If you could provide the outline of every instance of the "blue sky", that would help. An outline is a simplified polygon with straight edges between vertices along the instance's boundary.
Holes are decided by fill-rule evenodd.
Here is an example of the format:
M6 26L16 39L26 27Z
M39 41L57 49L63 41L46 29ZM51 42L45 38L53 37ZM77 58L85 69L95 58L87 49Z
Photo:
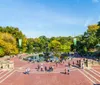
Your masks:
M100 19L100 0L0 0L0 26L12 26L17 27L28 37L38 37L42 35L44 35L48 37L57 36L71 36L83 34L87 29L87 27L89 24L93 24L97 23Z

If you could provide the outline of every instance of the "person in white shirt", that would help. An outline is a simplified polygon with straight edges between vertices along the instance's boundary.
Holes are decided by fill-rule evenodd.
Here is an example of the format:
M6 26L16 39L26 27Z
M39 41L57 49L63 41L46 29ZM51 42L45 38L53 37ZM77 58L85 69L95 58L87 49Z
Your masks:
M30 70L30 68L26 68L25 72L23 73L28 74L29 74Z
M41 67L40 65L41 71L43 71L44 67L43 68L43 63L41 63Z

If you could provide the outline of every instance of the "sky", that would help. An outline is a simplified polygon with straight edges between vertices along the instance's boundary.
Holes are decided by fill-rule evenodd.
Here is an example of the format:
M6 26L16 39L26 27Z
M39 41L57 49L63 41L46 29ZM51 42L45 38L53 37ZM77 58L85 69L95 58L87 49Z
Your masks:
M87 29L87 26L92 24L96 24L100 19L100 0L0 0L0 26L4 26L2 27L9 26L17 27L28 37L34 38L37 37L44 35L48 37L57 36L74 36L83 34Z

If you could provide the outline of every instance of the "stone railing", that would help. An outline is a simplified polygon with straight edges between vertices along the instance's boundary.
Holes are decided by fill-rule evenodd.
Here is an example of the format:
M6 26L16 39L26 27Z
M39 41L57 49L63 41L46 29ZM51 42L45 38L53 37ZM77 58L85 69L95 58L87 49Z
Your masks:
M84 63L85 68L91 68L92 66L97 66L97 65L100 65L100 61L95 61L95 60L88 60L88 62L86 66L86 63ZM88 66L87 66L88 65Z
M5 60L1 60L3 61L0 61L0 69L6 69L7 70L14 69L14 62Z

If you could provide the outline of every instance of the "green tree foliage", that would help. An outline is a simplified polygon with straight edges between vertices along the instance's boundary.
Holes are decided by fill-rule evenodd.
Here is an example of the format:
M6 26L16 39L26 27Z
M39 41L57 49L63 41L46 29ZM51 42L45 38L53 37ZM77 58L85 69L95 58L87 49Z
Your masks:
M42 47L40 41L40 39L39 38L35 38L34 40L33 38L33 48L34 52L41 52L42 51L41 48Z
M50 52L53 51L54 53L63 52L70 52L71 50L72 40L73 40L71 36L69 37L54 37L48 38L45 36L41 36L38 38L33 38L35 39L31 38L27 39L27 43L28 41L27 46L27 52L32 52L30 53L35 52L48 52L46 51Z
M0 57L5 55L4 50L1 46L0 49Z
M98 43L100 43L100 27L97 31L96 35L97 37Z
M47 42L48 44L48 38L45 37L47 36L41 36L39 37L40 43L40 47L41 51L45 51L46 45Z
M9 33L15 38L17 42L16 42L18 50L19 48L20 50L18 43L18 39L22 39L22 49L21 47L22 52L26 52L27 42L27 40L25 36L19 29L20 28L15 27L11 27L7 26L8 27L0 27L0 32L5 33Z
M49 45L50 50L54 53L55 56L58 56L58 54L61 50L61 43L59 41L55 40L54 40L50 42Z
M96 25L92 25L88 26L88 30L87 31L88 37L86 41L87 43L88 41L87 45L89 50L92 48L93 50L95 47L97 43L98 45L97 33L98 35L97 31L98 33L99 25L95 24Z
M4 27L0 27L0 56L15 54L19 53L21 49L21 52L26 52L30 53L39 52L48 52L46 51L53 52L56 56L60 53L67 53L71 51L76 51L80 53L86 53L90 51L94 51L95 50L95 46L98 44L100 44L100 22L97 24L89 25L87 30L83 35L75 36L75 37L77 40L77 46L74 46L73 41L73 37L69 36L70 37L54 37L48 38L45 36L41 36L38 38L26 38L26 36L18 29L20 28L14 27L8 27L10 26ZM19 48L18 41L20 39L22 39L22 44L21 48Z
M33 45L34 47L34 42L33 38L28 38L27 41L27 52L29 53L33 53L34 48Z
M1 37L0 38L0 56L6 55L17 54L18 52L17 45L16 44L16 40L11 34L7 33L2 33L0 32Z
M95 52L95 49L97 48L95 48L98 43L100 43L100 23L92 25L89 25L87 30L88 31L84 32L84 35L78 36L76 36L77 40L77 44L78 44L76 47L77 52L84 54L84 53L91 52ZM72 47L73 47L73 46L72 45Z
M90 25L88 26L88 30L86 31L91 32L96 32L99 27L97 24L93 24L95 25Z
M59 52L61 49L61 43L59 41L55 40L51 41L51 43L49 45L50 49L56 52Z

